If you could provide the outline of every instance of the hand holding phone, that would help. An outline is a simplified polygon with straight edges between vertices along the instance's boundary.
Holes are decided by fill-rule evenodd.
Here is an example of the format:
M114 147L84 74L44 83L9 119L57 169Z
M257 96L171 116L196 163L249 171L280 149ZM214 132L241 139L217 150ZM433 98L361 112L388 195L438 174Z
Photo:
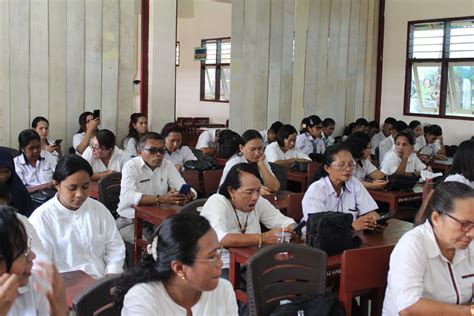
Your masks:
M183 184L180 189L179 192L180 194L187 195L190 191L192 187L191 184Z
M391 218L391 215L388 213L380 217L376 220L376 224L379 225L385 225L387 221L387 220Z
M97 109L93 111L93 118L95 119L100 117L100 111L101 110Z
M58 145L59 147L62 141L62 139L58 139L54 141L54 146L58 147Z

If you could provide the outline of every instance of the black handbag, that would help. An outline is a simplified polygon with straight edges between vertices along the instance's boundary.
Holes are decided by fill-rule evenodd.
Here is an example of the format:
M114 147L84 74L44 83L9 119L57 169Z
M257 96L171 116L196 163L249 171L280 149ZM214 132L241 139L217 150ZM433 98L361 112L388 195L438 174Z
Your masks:
M358 236L353 236L352 229L353 215L341 212L326 211L326 212L311 213L308 216L306 236L306 243L310 246L324 250L329 255L340 253L345 250L348 249L358 248L362 242Z
M30 194L32 201L38 205L40 205L44 203L53 197L54 197L57 191L53 189L47 189L38 191L35 192Z

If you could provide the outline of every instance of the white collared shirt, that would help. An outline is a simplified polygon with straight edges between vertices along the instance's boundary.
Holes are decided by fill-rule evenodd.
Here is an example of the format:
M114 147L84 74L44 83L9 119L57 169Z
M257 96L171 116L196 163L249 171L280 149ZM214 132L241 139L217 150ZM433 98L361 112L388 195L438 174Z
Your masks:
M335 140L333 136L331 135L326 137L323 131L321 131L321 139L323 140L325 147L326 148L327 148L335 143Z
M359 161L363 164L360 167L359 163L357 163L355 168L353 169L352 174L355 178L361 181L377 170L377 169L369 159L363 159Z
M456 182L460 182L465 184L469 186L474 189L474 181L470 181L461 174L453 174L455 175L451 175L447 176L444 182L451 182L449 181Z
M131 205L138 205L143 194L150 195L166 195L170 189L174 189L179 190L185 181L170 161L163 159L161 166L153 170L145 163L141 156L130 159L122 170L122 175L120 196L120 200L117 211L122 217L130 218L134 218L135 212Z
M390 258L390 269L388 273L388 282L383 307L383 315L397 315L403 310L414 304L421 298L429 299L451 304L465 304L470 303L473 295L474 269L474 245L473 241L465 250L455 250L455 255L451 263L442 255L430 223L427 221L404 234L395 247Z
M304 219L308 220L308 214L327 211L342 212L353 215L354 221L359 216L363 215L378 209L377 204L367 190L360 181L352 177L345 184L345 189L341 190L340 196L337 196L336 192L327 175L326 176L313 183L308 189L305 194L302 201L303 215Z
M123 272L123 267L125 256L125 245L119 233L114 219L109 210L99 202L91 198L87 198L79 209L75 210L68 209L61 204L57 195L35 210L29 219L35 228L47 254L52 257L60 273L77 270L81 270L95 278L100 278L110 273L114 274Z
M194 160L198 160L191 150L188 146L182 146L182 147L178 149L170 154L166 151L164 159L168 160L169 161L174 165L179 164L179 165L183 165L186 161Z
M80 156L81 156L81 152L80 154L77 150L77 148L82 141L85 136L85 132L80 132L82 133L76 133L73 137L73 147L76 151L76 154ZM91 139L89 142L90 145L91 141Z
M308 155L312 153L321 154L323 154L325 150L325 146L323 141L320 137L315 139L308 133L302 133L297 136L295 147L299 149L303 152ZM316 151L314 151L315 149L316 147Z
M131 157L134 157L138 155L137 148L138 150L138 146L137 141L136 139L132 137L127 137L129 138L124 139L123 144L123 149L126 153L130 154Z
M27 285L18 289L18 295L9 311L7 312L6 316L37 316L50 315L49 309L49 305L45 295L43 293L34 290L33 285L35 281L35 277L33 274L29 279Z
M217 144L216 143L216 130L218 129L210 129L202 132L199 136L195 147L196 149L207 148L215 148Z
M52 261L52 257L47 255L47 254L35 229L26 216L16 213L17 218L21 221L25 228L27 234L31 239L31 249L36 255L34 262L39 262L43 261L44 262L48 262Z
M82 157L87 161L88 161L92 168L94 173L104 172L108 170L112 170L117 172L121 172L123 167L127 161L131 158L130 154L126 153L115 146L112 153L110 160L107 166L103 163L102 159L94 158L91 147L87 147L85 151L83 152Z
M239 163L249 163L242 153L237 155L235 155L229 159L226 163L225 167L224 167L219 186L224 182L225 178L230 170L233 166ZM275 176L266 158L265 157L264 163L267 168L272 175ZM263 180L263 176L260 170L259 171L260 175Z
M51 182L57 163L57 159L50 153L44 150L41 150L40 158L37 162L36 168L32 166L25 160L25 156L21 153L14 158L15 168L16 172L22 181L25 186L34 186L46 183Z
M427 144L426 140L424 136L425 135L422 135L416 138L416 142L414 146L414 150L417 152L419 151L420 154L425 155L437 155L441 148L437 140L435 143Z
M285 152L282 151L278 143L278 142L275 141L267 146L265 150L265 152L266 158L268 162L274 162L280 160L285 160L293 158L300 158L305 159L311 161L310 157L300 150L296 148L291 149Z
M379 147L380 143L385 139L388 137L382 132L384 131L380 131L380 132L374 135L371 140L371 146L372 146L371 150L371 154L374 155L376 154L376 148Z
M392 150L387 153L384 158L381 164L381 171L387 175L391 175L395 173L399 167L401 162L401 159L396 151L395 145L394 144ZM412 153L408 158L406 165L405 172L419 172L424 169L426 169L426 165L419 159L415 153Z
M259 197L255 206L255 210L250 212L243 212L233 208L231 201L221 194L216 193L208 199L202 208L200 215L208 219L210 223L217 235L218 240L220 241L229 233L240 234L240 226L246 227L246 234L256 234L261 233L260 222L269 229L286 227L296 222L293 219L284 215L267 200L263 197ZM223 268L229 268L229 252L224 249L221 258L223 262ZM239 222L236 221L238 217Z
M385 155L391 150L394 145L395 142L393 137L391 134L390 136L385 138L379 145L378 147L379 149L379 155L378 160L379 158L379 162L382 162L384 158Z

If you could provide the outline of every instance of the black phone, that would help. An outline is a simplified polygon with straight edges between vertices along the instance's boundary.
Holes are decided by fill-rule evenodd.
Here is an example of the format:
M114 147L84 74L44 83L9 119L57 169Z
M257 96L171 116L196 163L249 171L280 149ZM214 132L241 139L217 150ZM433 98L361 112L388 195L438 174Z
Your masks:
M95 118L99 118L100 116L100 111L101 110L97 109L93 111L93 116L94 120Z
M305 220L301 220L297 225L292 228L292 231L294 231L298 237L301 237L301 232L302 228L306 226L306 224L307 224Z
M379 225L384 225L388 219L390 219L392 216L388 213L380 217L376 220L376 224Z
M60 145L62 141L62 139L58 139L54 141L54 146L60 146Z
M180 189L179 192L180 194L187 195L190 191L192 187L191 184L183 184Z

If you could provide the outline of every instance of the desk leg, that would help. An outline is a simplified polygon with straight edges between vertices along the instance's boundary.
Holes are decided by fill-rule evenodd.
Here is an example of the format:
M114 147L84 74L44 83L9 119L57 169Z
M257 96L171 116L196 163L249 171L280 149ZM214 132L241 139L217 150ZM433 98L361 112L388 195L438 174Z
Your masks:
M139 246L138 241L142 239L142 222L141 218L137 217L135 217L134 226L134 252L133 256L134 260L134 265L137 265L140 261L141 248Z

